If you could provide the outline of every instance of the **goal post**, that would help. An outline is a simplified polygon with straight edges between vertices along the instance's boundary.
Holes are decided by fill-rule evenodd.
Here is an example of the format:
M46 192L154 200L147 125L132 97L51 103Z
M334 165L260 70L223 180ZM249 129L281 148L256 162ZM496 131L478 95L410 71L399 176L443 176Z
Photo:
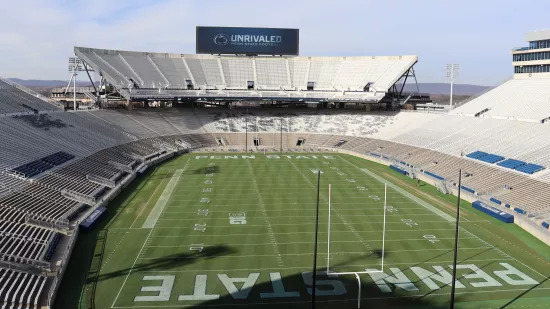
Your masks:
M332 196L331 188L331 184L328 185L328 220L327 253L327 257L326 272L328 276L333 275L337 276L340 275L355 275L358 285L357 308L360 308L361 302L361 285L360 274L384 273L385 251L386 223L387 201L387 183L385 183L384 187L383 220L382 237L381 260L381 266L380 270L371 270L336 272L330 271L330 254L331 232L331 194Z

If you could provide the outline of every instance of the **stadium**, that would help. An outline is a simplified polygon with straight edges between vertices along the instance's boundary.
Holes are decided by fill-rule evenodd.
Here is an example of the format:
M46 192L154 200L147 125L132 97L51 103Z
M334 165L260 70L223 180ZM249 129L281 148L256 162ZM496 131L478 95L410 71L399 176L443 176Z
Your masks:
M514 75L504 83L445 110L421 110L432 103L429 94L405 90L406 85L415 87L417 55L363 56L300 56L298 29L214 27L197 27L197 54L182 54L117 50L76 46L69 64L70 72L90 77L91 86L79 93L87 100L76 100L76 84L64 90L75 95L72 104L60 103L6 79L0 79L1 170L0 175L0 300L5 308L371 308L550 308L550 203L550 131L548 127L550 88L550 30L527 33L528 47L512 50ZM101 76L97 85L90 74Z

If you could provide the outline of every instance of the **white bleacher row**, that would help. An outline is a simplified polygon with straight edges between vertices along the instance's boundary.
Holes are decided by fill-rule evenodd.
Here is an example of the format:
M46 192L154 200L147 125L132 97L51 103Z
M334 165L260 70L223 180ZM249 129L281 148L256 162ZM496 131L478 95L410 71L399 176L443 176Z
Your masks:
M395 115L384 113L367 114L342 112L337 110L324 112L284 109L282 119L282 132L310 132L313 127L317 133L370 137L433 150L456 157L480 150L544 166L550 168L550 154L546 150L550 145L550 127L544 124L500 119L484 119L473 117L416 113L399 113ZM271 109L251 110L247 113L241 110L204 109L192 110L188 109L171 109L160 112L150 111L134 111L130 112L102 111L88 112L106 118L114 118L126 129L139 136L147 136L202 132L244 132L248 117L248 132L277 132L281 130L280 109ZM544 171L534 175L545 181L550 181L550 173ZM180 124L179 130L173 127L174 122Z
M467 116L414 113L380 113L362 114L336 110L318 111L283 109L282 118L280 109L252 109L247 112L241 110L206 109L168 109L158 112L153 110L117 111L104 110L87 112L103 119L120 125L126 130L137 136L145 137L203 132L244 132L248 121L248 132L272 132L281 130L281 119L283 132L310 132L313 127L317 133L370 137L433 150L457 157L479 150L548 167L550 167L550 154L547 150L550 146L550 126L545 124L501 119L487 119ZM550 173L543 171L534 176L546 180L550 180Z
M216 138L220 137L230 146L243 146L246 140L244 134L246 123L250 132L260 132L248 135L248 145L253 145L253 137L260 137L264 145L278 148L280 141L281 118L283 125L285 148L296 148L296 139L306 139L305 147L318 146L333 147L342 140L347 141L340 147L361 153L374 152L402 160L451 180L455 179L459 167L474 175L464 179L464 185L488 196L495 194L504 202L536 214L550 210L547 202L550 197L550 185L537 179L495 166L460 157L460 151L476 150L486 144L498 150L527 157L527 151L535 159L544 155L545 139L540 142L546 126L542 124L495 119L483 119L453 115L436 115L413 113L382 113L360 114L337 110L319 111L284 109L282 118L278 109L225 110L217 109L172 109L159 110L105 110L48 114L34 120L23 117L0 119L0 128L6 129L6 140L12 147L0 147L4 155L0 161L3 166L13 168L15 163L25 163L63 149L78 156L59 168L40 175L32 183L1 173L0 182L6 187L20 189L0 193L0 230L4 238L0 238L0 254L4 248L19 256L40 259L48 245L47 230L24 224L24 216L29 213L56 219L66 218L79 204L60 195L60 189L69 189L87 195L96 194L101 186L86 180L86 173L112 179L121 173L108 162L110 161L132 166L136 156L143 157L156 153L166 145L174 147L177 139L188 142L192 147L218 147ZM5 296L12 299L19 297L11 291ZM501 192L504 185L511 186L512 190ZM23 160L13 159L9 156L21 156ZM520 145L518 150L513 147L514 143Z
M40 308L39 299L47 279L46 277L25 273L9 269L0 268L0 299L3 304L2 308L19 308L36 309Z
M419 147L431 149L454 156L465 155L478 150L544 166L550 169L550 154L547 150L550 146L550 128L548 124L501 119L492 119L454 115L443 115L433 120L425 123L421 126L391 138L392 141ZM546 178L546 172L538 174Z
M8 81L0 78L0 115L23 113L31 113L35 111L61 111L60 107L44 99L37 94L33 95L30 90L18 85L14 85Z
M125 88L133 81L141 88L187 88L187 80L191 81L196 88L207 89L247 89L247 81L254 81L256 90L307 90L307 82L315 82L315 90L350 91L362 91L369 82L376 91L385 92L417 61L417 56L372 56L350 57L299 57L295 56L279 57L250 57L148 53L75 47L75 53L98 71L102 72L112 84Z
M486 109L489 109L479 117L511 119L533 121L537 122L550 116L550 78L534 78L532 79L512 79L480 96L457 108L450 113L456 115L474 115Z

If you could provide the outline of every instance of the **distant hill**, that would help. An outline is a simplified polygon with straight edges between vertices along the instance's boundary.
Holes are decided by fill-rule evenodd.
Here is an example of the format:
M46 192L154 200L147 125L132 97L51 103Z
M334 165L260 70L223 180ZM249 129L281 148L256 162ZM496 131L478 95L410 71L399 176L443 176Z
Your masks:
M10 80L26 87L53 87L66 86L68 82L68 79L67 81L57 80L27 80L15 78L7 78ZM76 84L78 86L86 86L90 85L90 81L77 81Z
M467 84L455 84L453 87L453 95L465 95L469 96L478 94L492 87L489 86L483 86ZM420 92L424 93L435 94L449 94L450 90L450 84L446 83L420 83L418 84ZM417 91L415 83L410 83L408 82L405 87L404 91L408 92Z

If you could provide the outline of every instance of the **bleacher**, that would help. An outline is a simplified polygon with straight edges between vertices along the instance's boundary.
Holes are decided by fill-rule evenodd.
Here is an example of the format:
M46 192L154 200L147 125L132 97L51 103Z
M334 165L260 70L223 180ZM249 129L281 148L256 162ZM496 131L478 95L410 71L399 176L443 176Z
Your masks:
M187 91L187 96L208 96L208 90L216 90L215 96L243 96L258 95L265 97L335 98L376 102L383 98L388 89L400 79L417 61L417 56L373 56L351 57L247 57L222 55L218 56L210 55L151 53L97 49L81 47L75 47L75 53L98 72L103 72L110 83L118 87L130 90L130 95L135 98L144 97L154 97L182 95L190 85L198 91ZM248 91L248 81L254 81L253 91ZM313 83L314 88L308 90L308 83ZM369 91L364 91L367 84L371 85Z
M41 308L39 300L47 280L46 276L39 276L4 268L0 268L0 294L0 298L3 304L3 308L20 308L37 309Z
M451 114L458 115L467 115L472 116L486 109L489 109L478 117L483 117L509 119L539 122L545 118L550 117L548 109L548 98L550 98L550 78L526 78L524 79L512 79L459 107L452 111Z
M57 103L50 100L29 89L13 83L6 79L0 78L0 115L12 115L30 113L36 113L42 111L61 111L62 107Z
M21 175L24 177L32 177L42 173L54 167L62 164L74 158L76 156L61 151L39 159L11 169L10 171Z
M75 112L46 112L27 114L24 106L17 114L0 117L0 129L3 133L0 149L0 252L45 263L55 263L57 246L64 236L52 230L30 223L29 218L50 222L74 222L83 211L114 191L108 184L117 184L130 173L135 173L140 164L187 145L194 149L232 149L254 144L254 138L262 141L256 150L285 148L294 151L336 148L369 155L374 159L394 162L393 169L405 174L412 168L439 181L457 182L458 168L471 174L463 180L462 189L468 194L486 197L496 204L523 215L549 214L550 174L545 167L550 166L550 127L538 122L465 116L460 114L440 114L373 112L350 112L346 110L280 109L267 108L244 110L174 108L158 110L102 110ZM334 89L357 87L369 77L359 74L369 67L375 87L388 84L402 63L394 59L368 59L361 57L345 61L341 58L283 58L279 60L257 59L253 60L225 57L213 59L209 56L177 57L128 53L109 55L93 53L92 57L125 85L130 77L134 83L144 86L161 83L176 87L186 84L186 80L199 81L207 88L214 86L231 87L237 91L250 74L259 74L257 94L274 91L299 93L304 81L311 77L330 93ZM36 306L45 282L42 276L0 268L0 287L20 279L22 283L20 290L0 290L0 296L24 307ZM10 98L9 104L0 102L0 109L10 110L14 105ZM542 217L536 224L549 223L550 218ZM306 141L305 145L297 146L298 139ZM249 132L248 141L244 135L245 130ZM223 145L218 144L217 138L223 140ZM132 67L124 70L118 66Z

